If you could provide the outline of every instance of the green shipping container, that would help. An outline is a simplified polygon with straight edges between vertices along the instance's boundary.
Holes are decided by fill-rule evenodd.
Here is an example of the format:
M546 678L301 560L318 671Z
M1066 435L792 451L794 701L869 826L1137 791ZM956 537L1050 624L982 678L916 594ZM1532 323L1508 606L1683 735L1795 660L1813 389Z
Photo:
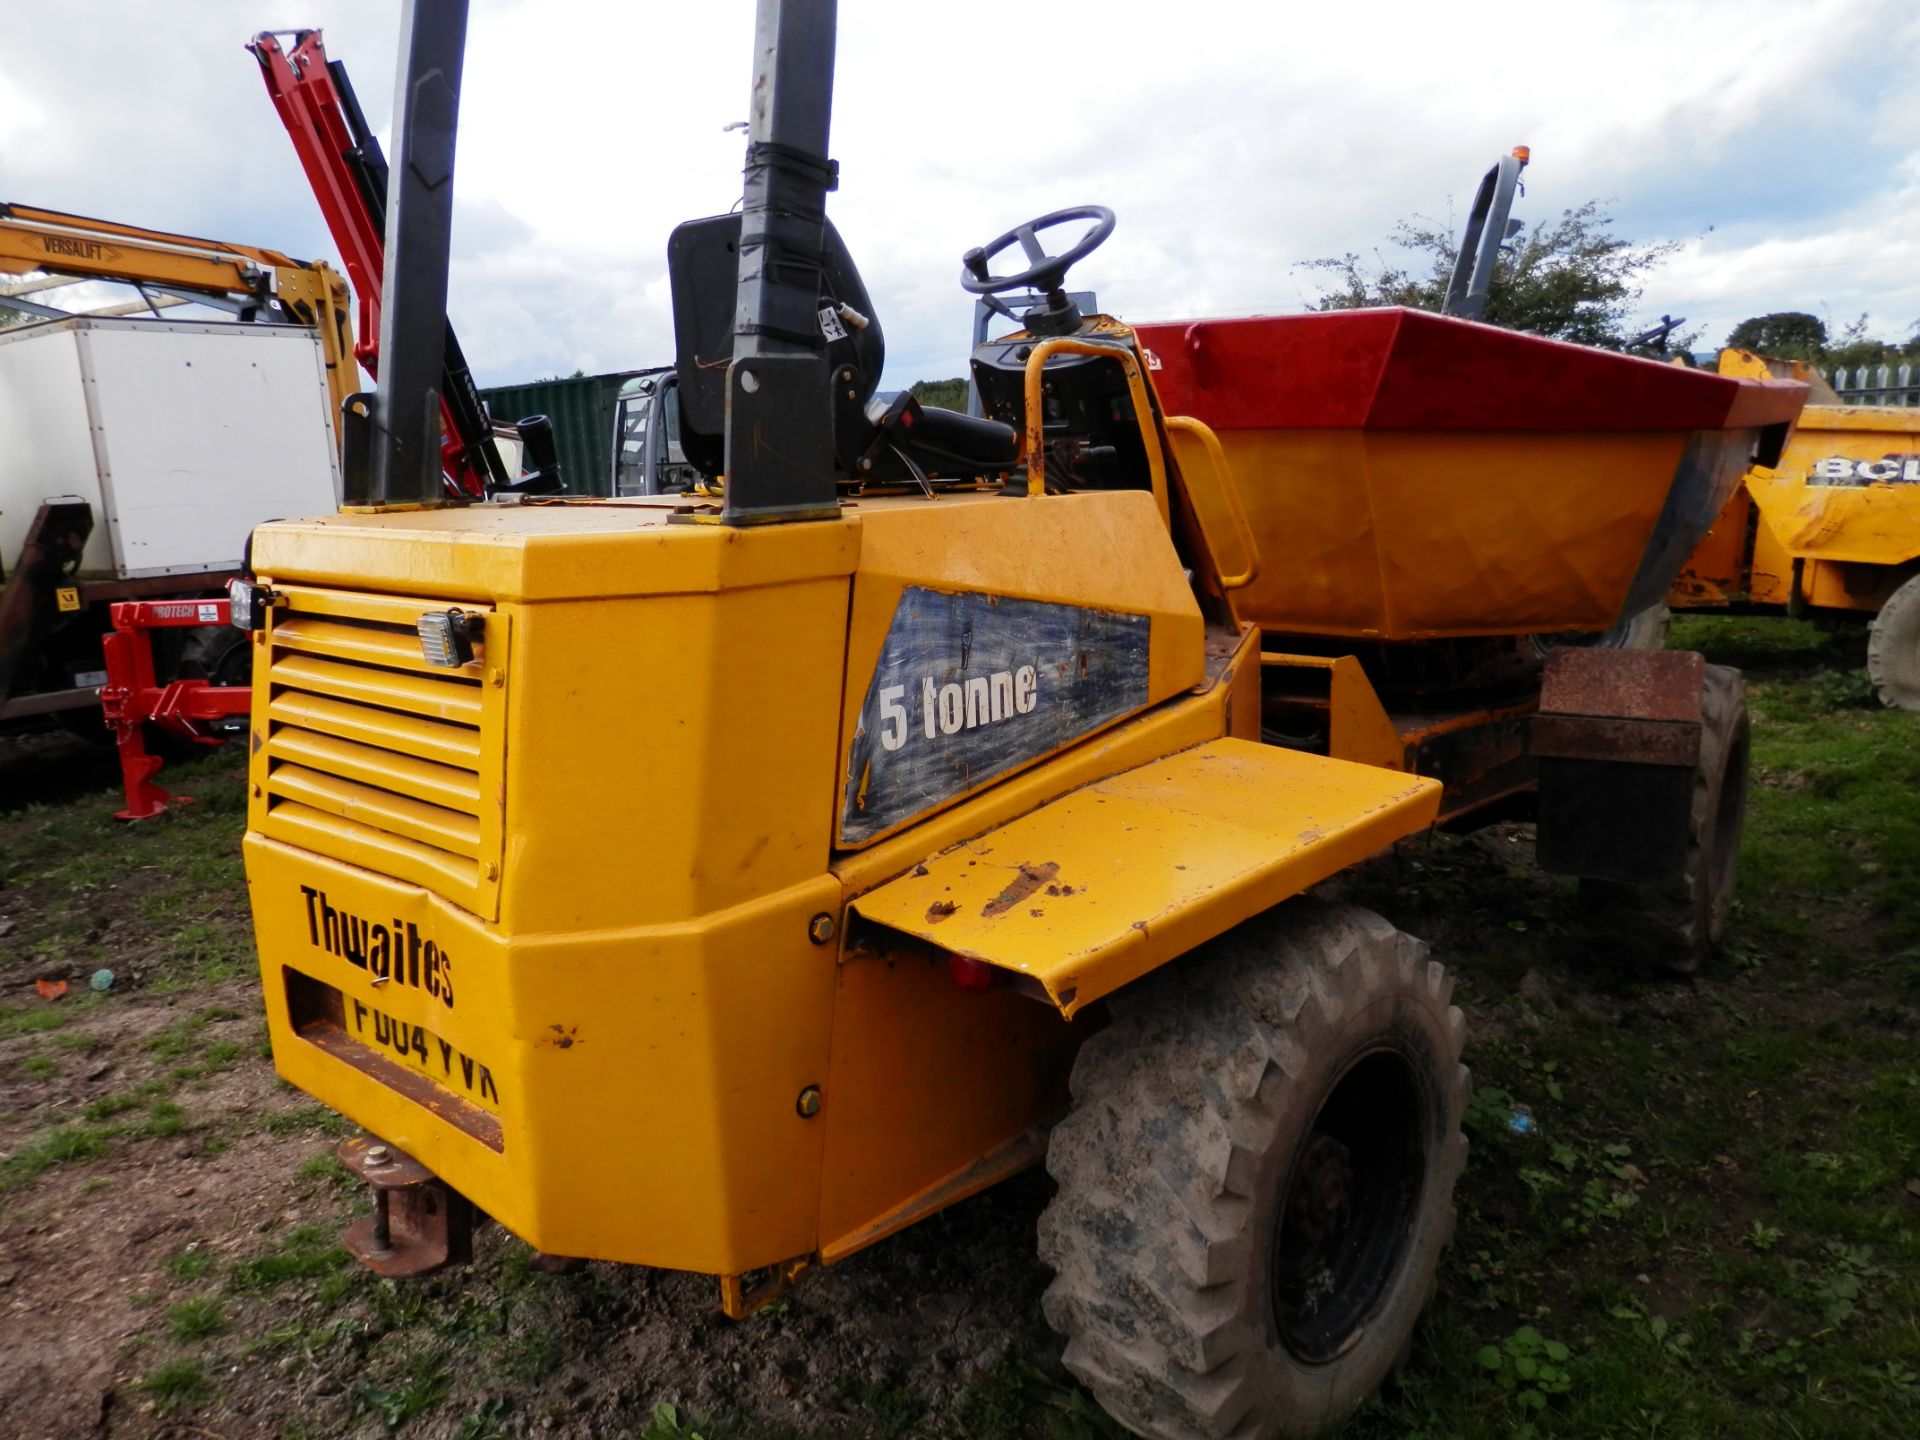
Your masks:
M619 386L640 370L484 389L480 392L494 420L509 423L544 413L552 423L564 482L568 494L605 496L611 493L613 426Z

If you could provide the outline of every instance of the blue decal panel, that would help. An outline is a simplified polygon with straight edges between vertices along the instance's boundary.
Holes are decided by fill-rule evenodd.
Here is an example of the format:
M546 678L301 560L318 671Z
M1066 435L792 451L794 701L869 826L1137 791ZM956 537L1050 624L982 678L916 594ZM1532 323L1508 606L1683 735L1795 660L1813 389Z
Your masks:
M849 757L840 825L841 843L856 846L1146 706L1151 619L1138 615L970 592L946 593L910 586L901 596L868 689Z

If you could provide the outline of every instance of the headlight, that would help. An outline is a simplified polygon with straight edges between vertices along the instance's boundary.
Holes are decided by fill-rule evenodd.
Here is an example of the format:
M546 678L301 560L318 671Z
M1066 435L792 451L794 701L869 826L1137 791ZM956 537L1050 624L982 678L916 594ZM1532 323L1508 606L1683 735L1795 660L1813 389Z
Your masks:
M263 630L266 626L268 609L279 597L268 587L244 579L236 578L229 581L227 587L230 604L230 622L235 628L250 632Z
M428 612L418 616L417 627L424 659L430 665L443 668L460 668L473 661L476 643L484 634L484 615L455 609Z

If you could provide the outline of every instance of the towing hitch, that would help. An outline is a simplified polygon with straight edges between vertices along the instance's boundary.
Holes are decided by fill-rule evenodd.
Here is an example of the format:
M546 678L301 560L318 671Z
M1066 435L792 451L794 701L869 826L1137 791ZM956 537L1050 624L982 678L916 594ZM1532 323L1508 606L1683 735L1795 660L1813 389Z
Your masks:
M341 1164L373 1189L374 1213L351 1224L344 1233L342 1244L354 1258L380 1276L392 1279L416 1278L471 1261L474 1210L470 1202L411 1157L376 1138L363 1136L345 1140L336 1151Z

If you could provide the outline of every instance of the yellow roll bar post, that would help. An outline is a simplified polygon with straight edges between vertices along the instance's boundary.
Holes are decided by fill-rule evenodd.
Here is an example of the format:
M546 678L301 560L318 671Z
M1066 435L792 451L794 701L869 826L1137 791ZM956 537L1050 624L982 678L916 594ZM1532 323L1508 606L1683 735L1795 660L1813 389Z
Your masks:
M1243 506L1229 461L1215 432L1201 421L1188 417L1168 416L1164 422L1169 435L1193 437L1211 470L1211 477L1234 529L1245 563L1238 572L1217 574L1216 579L1223 590L1243 589L1261 574L1261 559L1258 544ZM1183 465L1182 472L1191 492L1194 476Z
M1164 458L1156 442L1158 430L1138 361L1131 351L1115 345L1057 336L1034 344L1025 367L1025 447L1029 497L1045 495L1042 386L1044 365L1052 355L1066 353L1111 359L1123 367L1147 456L1152 490L1163 523L1171 523Z

